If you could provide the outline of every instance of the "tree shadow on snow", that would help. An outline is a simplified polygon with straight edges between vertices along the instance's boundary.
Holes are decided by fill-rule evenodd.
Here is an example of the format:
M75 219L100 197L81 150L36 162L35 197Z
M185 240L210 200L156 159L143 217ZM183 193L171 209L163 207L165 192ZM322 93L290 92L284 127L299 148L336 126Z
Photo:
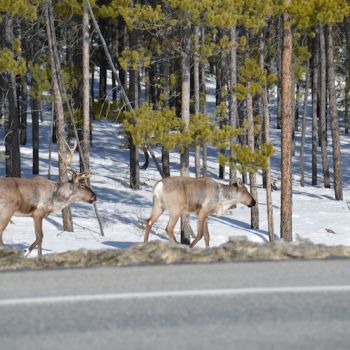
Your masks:
M257 236L263 240L264 242L268 242L269 241L268 236L268 232L265 230L254 230L250 228L250 225L245 222L244 222L226 217L220 216L222 217L211 216L209 219L209 232L210 230L210 221L216 221L222 223L226 223L233 227L235 227L242 231L245 231L253 234ZM278 238L275 234L275 239L279 239Z
M136 243L138 242L129 242L111 241L105 241L101 243L107 246L119 249L126 249L130 247Z

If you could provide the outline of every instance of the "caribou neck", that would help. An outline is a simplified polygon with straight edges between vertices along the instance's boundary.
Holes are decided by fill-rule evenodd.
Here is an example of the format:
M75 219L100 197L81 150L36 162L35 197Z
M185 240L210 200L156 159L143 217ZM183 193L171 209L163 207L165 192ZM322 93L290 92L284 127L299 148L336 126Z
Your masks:
M56 183L54 188L54 192L52 198L52 202L53 210L55 211L60 210L68 206L74 200L73 196L74 194L73 190L73 186L71 182L65 182L61 183Z

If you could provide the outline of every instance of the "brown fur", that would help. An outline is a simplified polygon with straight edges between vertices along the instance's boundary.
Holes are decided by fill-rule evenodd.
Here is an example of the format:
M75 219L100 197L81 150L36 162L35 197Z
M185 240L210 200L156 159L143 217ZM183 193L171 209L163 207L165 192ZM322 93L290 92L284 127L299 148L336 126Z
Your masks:
M170 240L176 242L173 230L179 218L184 214L192 212L196 213L198 217L197 228L197 236L191 244L191 248L204 236L206 247L210 246L209 245L208 216L212 214L221 214L229 208L238 203L241 203L251 207L255 205L255 201L248 191L244 186L237 183L230 185L219 184L209 177L194 178L188 177L174 176L176 177L168 177L157 182L153 189L153 206L151 215L147 222L146 229L144 235L144 241L148 242L149 233L152 227L155 222L166 209L169 213L169 221L166 230Z
M42 241L43 237L42 226L42 222L43 218L54 212L62 209L75 201L80 200L91 203L96 200L96 196L89 186L85 182L86 174L73 173L71 181L59 184L42 177L36 177L31 179L19 178L0 178L0 245L3 245L2 235L13 214L33 217L35 229L36 239L28 250L28 254L37 246L39 255L42 255Z

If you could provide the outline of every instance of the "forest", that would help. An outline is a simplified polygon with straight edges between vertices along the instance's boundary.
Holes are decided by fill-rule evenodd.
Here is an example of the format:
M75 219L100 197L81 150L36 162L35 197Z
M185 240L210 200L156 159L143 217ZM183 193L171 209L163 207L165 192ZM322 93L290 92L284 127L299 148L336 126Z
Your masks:
M342 135L350 135L350 3L345 0L98 0L5 0L0 2L0 69L1 167L6 177L22 177L24 165L21 158L21 148L31 142L32 175L44 175L40 167L40 151L57 144L59 165L58 182L66 181L70 169L67 163L75 149L79 154L80 171L98 173L99 169L90 167L90 153L94 146L94 125L107 120L122 127L128 152L129 187L136 192L141 189L140 173L153 163L160 178L173 175L171 153L179 153L177 168L182 176L208 176L208 149L217 149L217 178L232 184L238 177L247 185L253 197L257 197L259 183L265 190L269 241L276 235L287 241L293 241L292 227L293 205L292 157L298 158L300 186L321 186L331 190L334 201L343 201ZM272 194L276 182L271 174L270 160L278 146L281 159L278 178L280 183L280 228L274 228ZM39 141L44 115L50 116L50 139L44 145ZM251 210L250 228L258 229L262 217L257 204ZM64 208L64 230L72 230L71 210ZM277 146L271 142L270 134L279 129L280 140ZM185 242L190 230L184 225L181 240ZM311 157L305 157L305 148L311 148ZM301 135L296 147L296 133ZM190 164L190 154L193 154L194 164ZM214 98L214 109L208 100ZM118 163L114 171L118 177ZM308 117L312 121L307 128Z

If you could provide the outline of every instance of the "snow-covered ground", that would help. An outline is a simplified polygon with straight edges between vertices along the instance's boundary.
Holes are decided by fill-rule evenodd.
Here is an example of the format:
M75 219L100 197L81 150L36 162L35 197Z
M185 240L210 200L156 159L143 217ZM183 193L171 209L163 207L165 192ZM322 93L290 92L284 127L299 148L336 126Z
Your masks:
M98 198L97 206L103 222L105 237L100 236L98 223L92 206L84 203L76 203L72 205L74 232L63 232L60 212L45 219L43 225L44 233L43 254L85 248L90 249L109 248L124 249L135 243L143 241L143 227L145 219L149 216L152 204L152 186L160 177L152 161L148 170L140 170L141 190L135 191L129 190L128 150L123 147L124 142L120 126L107 120L93 123L93 142L91 158L92 176L91 181ZM293 159L293 236L295 241L298 237L329 245L341 244L350 245L350 164L350 137L342 136L344 195L344 201L334 201L334 189L324 189L322 185L321 168L319 170L319 185L311 188L310 161L310 142L307 142L306 152L305 187L299 185L299 168L298 164L300 132L297 132L297 140L296 155ZM266 213L266 201L265 192L261 185L261 176L259 175L259 190L260 230L250 230L250 209L241 205L222 216L213 216L209 218L210 246L217 246L227 241L230 236L246 236L251 240L262 242L268 241ZM4 241L6 245L25 249L35 240L34 228L31 217L14 217L4 233ZM40 176L47 176L48 166L48 139L50 124L48 116L41 126ZM29 122L29 141L27 146L21 149L23 176L31 177L31 163L32 155L30 136L31 131ZM280 131L272 128L272 139L277 153L272 157L273 177L279 178L280 151L279 147ZM150 240L167 240L165 229L167 222L167 214L163 214L151 231ZM277 240L279 235L280 201L280 191L273 191L274 224ZM209 175L217 179L218 170L216 151L210 148L209 155ZM171 155L171 167L172 175L178 175L179 155L174 151ZM57 146L53 145L53 167L51 171L55 180L57 179ZM192 228L196 229L196 216L191 216ZM78 169L78 155L75 156L72 166ZM191 155L191 175L193 176L194 155ZM203 240L198 243L198 247L204 247ZM4 168L2 164L0 171L4 175ZM329 142L329 154L331 154L331 142ZM160 156L159 150L155 149L156 155ZM331 170L332 166L331 157L329 157ZM179 236L179 227L175 231ZM310 120L308 120L308 130L310 127ZM32 256L38 253L34 250Z

